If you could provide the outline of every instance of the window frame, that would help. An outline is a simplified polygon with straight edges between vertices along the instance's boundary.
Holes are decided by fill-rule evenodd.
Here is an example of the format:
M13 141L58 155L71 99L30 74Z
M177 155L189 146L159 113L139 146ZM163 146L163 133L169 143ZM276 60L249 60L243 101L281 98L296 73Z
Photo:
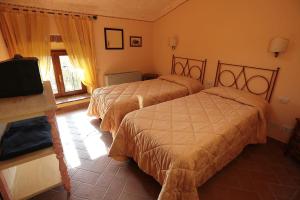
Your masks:
M82 89L68 92L65 91L65 87L63 79L63 77L60 60L59 61L59 56L68 55L66 51L67 50L62 49L60 50L51 50L51 55L53 67L54 74L58 92L55 96L56 98L70 96L76 95L83 94L87 93L87 89L86 86L81 83L82 87Z

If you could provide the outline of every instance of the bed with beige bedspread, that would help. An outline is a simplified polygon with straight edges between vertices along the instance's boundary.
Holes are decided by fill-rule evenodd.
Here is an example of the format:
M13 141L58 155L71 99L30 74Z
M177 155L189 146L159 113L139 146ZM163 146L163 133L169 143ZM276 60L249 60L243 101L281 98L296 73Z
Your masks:
M123 120L118 131L114 136L114 140L110 150L109 155L115 159L121 160L129 157L134 159L142 170L153 177L163 186L158 199L163 200L194 200L199 199L197 191L197 187L201 185L232 160L240 153L247 144L266 143L266 112L268 105L264 100L257 96L234 89L217 87L205 90L198 93L141 109L127 114Z
M95 90L91 98L88 110L88 114L102 119L100 127L103 131L108 131L114 134L118 129L120 124L125 115L130 112L144 107L156 104L174 99L198 92L203 88L200 81L187 77L175 75L165 75L167 76L162 76L157 79L145 81L141 81L100 88Z

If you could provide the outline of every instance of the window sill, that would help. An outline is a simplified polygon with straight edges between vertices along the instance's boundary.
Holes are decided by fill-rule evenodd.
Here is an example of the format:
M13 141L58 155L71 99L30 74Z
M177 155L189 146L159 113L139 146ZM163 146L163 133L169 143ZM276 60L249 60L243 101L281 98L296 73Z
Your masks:
M75 95L71 96L63 97L56 98L56 104L59 105L68 103L73 102L79 101L83 100L88 99L90 98L90 94L86 93L85 94Z

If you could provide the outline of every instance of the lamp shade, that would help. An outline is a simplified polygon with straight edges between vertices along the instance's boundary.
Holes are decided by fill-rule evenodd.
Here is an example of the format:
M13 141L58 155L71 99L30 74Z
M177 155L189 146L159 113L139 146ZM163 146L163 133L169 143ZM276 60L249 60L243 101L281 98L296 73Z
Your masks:
M177 45L177 38L175 37L170 37L169 40L169 46L173 49L175 49Z
M272 39L270 44L269 51L273 53L277 53L284 52L287 48L289 41L290 40L281 37L277 37L273 39Z

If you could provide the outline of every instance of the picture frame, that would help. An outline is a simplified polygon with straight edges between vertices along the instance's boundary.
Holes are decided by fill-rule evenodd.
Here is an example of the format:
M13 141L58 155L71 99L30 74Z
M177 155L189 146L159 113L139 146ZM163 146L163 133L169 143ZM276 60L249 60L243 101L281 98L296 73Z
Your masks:
M130 36L130 47L142 47L142 37L140 36Z
M105 26L104 30L105 42L105 49L108 50L123 50L124 48L124 36L123 29L111 28L106 28Z

